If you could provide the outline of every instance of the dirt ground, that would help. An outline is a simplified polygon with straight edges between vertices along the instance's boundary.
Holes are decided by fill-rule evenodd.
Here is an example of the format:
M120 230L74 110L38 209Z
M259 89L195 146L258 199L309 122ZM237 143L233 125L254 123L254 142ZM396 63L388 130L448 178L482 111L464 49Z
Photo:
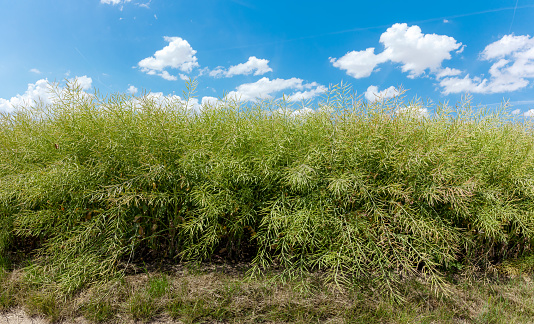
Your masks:
M26 314L22 309L16 309L12 311L7 313L0 313L0 324L49 324L49 321L39 317L31 317ZM174 321L172 319L163 317L163 318L153 320L149 324L178 324L183 323ZM83 318L80 317L73 320L65 321L59 323L66 324L89 324L92 323ZM126 320L122 321L118 319L117 323L137 323L131 320Z
M26 315L26 314L22 309L18 309L7 313L0 314L0 324L45 324L48 322L43 319L36 317L32 318Z

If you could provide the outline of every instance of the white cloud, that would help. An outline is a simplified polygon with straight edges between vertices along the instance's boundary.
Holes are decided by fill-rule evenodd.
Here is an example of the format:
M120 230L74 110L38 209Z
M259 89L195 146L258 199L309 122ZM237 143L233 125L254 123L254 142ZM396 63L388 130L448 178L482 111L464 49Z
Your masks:
M171 81L176 81L178 78L175 76L171 75L166 71L165 70L160 73L157 73L157 75L161 76L163 79Z
M523 114L523 116L528 117L534 117L534 109L531 109L529 110Z
M280 108L274 111L275 114L288 116L289 117L305 117L315 112L316 111L312 109L307 107L303 107L303 108L295 110L293 110L286 108Z
M101 0L100 2L104 4L107 4L116 5L131 2L131 0Z
M54 92L53 89L47 79L41 79L36 82L28 84L28 87L24 94L18 94L10 99L9 100L0 98L0 112L11 112L17 107L25 107L32 106L36 102L41 102L45 104L51 104L56 97L57 93ZM77 78L69 79L70 83L75 81L76 79L82 90L86 90L91 88L92 81L91 77L83 76ZM60 94L65 88L58 88Z
M436 75L436 79L440 79L444 77L450 76L454 76L458 75L462 73L462 71L457 69L447 67L445 68L440 70Z
M147 9L150 9L150 4L152 0L150 0L146 3L142 3L136 4L140 7L143 7ZM157 19L156 15L154 15L156 18Z
M379 41L384 47L384 51L378 54L374 54L374 48L369 48L363 51L353 51L338 59L330 58L330 61L334 66L347 71L348 74L356 78L368 77L375 69L378 64L389 61L402 64L402 72L409 72L409 77L413 78L422 74L428 69L432 72L436 72L440 70L442 61L452 58L450 52L461 47L462 44L457 42L453 37L443 35L431 34L423 34L420 28L416 25L409 27L404 23L402 24L394 24L382 34Z
M30 72L37 74L41 74L41 73L38 69L34 68L30 69Z
M380 41L385 47L383 54L389 60L403 64L402 68L403 72L410 72L410 76L417 76L423 73L427 68L434 72L440 68L443 61L451 58L450 52L459 48L463 44L457 43L454 38L445 35L427 34L422 34L421 29L417 26L408 27L407 24L395 24L380 36Z
M165 95L161 92L152 92L141 97L133 98L133 104L141 108L143 101L148 100L153 101L157 105L162 106L166 106L168 105L173 106L179 104L191 111L199 112L201 107L197 98L190 98L187 102L177 95Z
M362 78L370 76L374 70L377 65L386 61L383 55L374 54L374 48L369 48L363 51L352 51L348 53L342 57L338 59L334 58L330 58L330 62L332 63L334 67L347 71L347 74L355 78Z
M382 100L395 97L395 96L399 95L399 91L393 86L391 86L385 90L379 91L377 86L370 85L367 89L364 95L366 99L370 102L374 102L380 100Z
M292 112L291 115L296 117L297 116L305 116L311 114L315 112L313 109L306 107L305 107L301 109L298 109Z
M395 115L408 115L412 117L419 118L427 118L431 115L430 114L427 108L424 108L417 105L413 106L407 106L396 109L394 112Z
M272 72L272 69L268 66L269 60L263 59L259 59L254 56L250 56L247 62L232 66L227 70L220 66L217 67L209 73L210 76L215 77L231 77L235 75L248 75L254 72L254 75L262 75L268 72Z
M209 75L213 77L217 77L219 78L225 76L226 72L224 68L225 67L219 66L209 72ZM207 70L203 69L200 71L200 75L201 75Z
M220 100L218 98L209 96L204 96L201 101L201 105L204 106L216 106L220 104Z
M326 92L327 88L326 87L322 85L318 85L315 89L303 91L303 92L299 91L292 94L287 98L291 101L295 101L308 100L313 98Z
M72 83L77 82L83 90L87 90L91 88L92 86L92 78L88 77L85 75L80 77L71 78L68 80Z
M520 109L516 109L512 111L511 114L514 115L519 115L521 111Z
M487 46L481 54L482 58L486 60L502 58L506 56L522 50L532 48L534 44L534 40L528 36L521 36L505 35L499 40Z
M158 75L167 80L177 80L177 77L169 74L170 73L164 69L169 68L178 69L183 72L189 73L194 68L200 66L197 62L196 53L187 41L179 37L169 37L165 36L164 40L170 43L162 49L155 52L153 56L144 59L139 62L138 65L142 71L150 75Z
M269 60L263 59L259 59L254 56L250 56L247 62L239 64L235 66L231 66L227 71L226 76L229 77L236 75L242 75L240 74L248 75L254 72L255 76L264 74L268 72L272 72L272 69L268 66Z
M490 78L470 77L468 75L463 78L456 77L446 78L441 80L440 84L443 88L443 94L466 92L477 93L493 93L512 92L527 87L531 81L527 80L534 78L534 39L529 36L519 36L507 35L499 40L488 45L482 52L480 56L482 60L490 61L494 61L489 70Z
M236 99L244 101L254 101L257 99L273 99L272 94L281 91L289 89L293 89L300 90L315 88L323 87L314 82L310 84L303 84L303 80L298 78L284 79L275 79L271 80L266 77L264 77L253 83L248 83L238 86L235 91L228 92L227 98ZM313 89L305 95L311 98L312 93L316 96L320 91L313 93Z
M259 80L253 83L249 83L243 84L237 87L237 91L232 91L228 93L227 97L232 98L236 98L244 101L253 100L258 98L263 99L268 99L272 98L271 94L275 92L281 91L287 89L298 88L302 88L303 80L298 78L284 79L275 79L271 80L266 77L264 77Z
M138 91L138 89L134 86L132 85L131 84L127 90L127 92L133 95L135 95Z

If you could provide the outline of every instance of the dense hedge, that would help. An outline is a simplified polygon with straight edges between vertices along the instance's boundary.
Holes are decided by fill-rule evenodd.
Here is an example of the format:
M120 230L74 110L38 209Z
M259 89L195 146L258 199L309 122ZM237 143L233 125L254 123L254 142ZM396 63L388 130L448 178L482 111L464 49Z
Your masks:
M345 86L333 87L310 113L295 110L285 101L260 102L244 105L233 100L199 108L188 107L189 100L158 100L153 96L134 97L118 94L107 98L86 94L70 83L54 104L21 108L0 118L0 254L8 255L30 246L37 257L26 269L27 278L36 284L53 286L69 294L88 284L116 274L119 264L141 257L205 260L217 255L230 258L248 258L257 270L273 266L281 267L288 275L322 268L334 281L366 278L391 291L400 276L419 272L438 283L444 273L464 267L486 268L510 258L531 255L534 230L534 182L533 137L530 125L501 114L474 113L467 100L454 108L438 105L432 117L423 117L421 103L404 103L397 99L367 103L348 95Z

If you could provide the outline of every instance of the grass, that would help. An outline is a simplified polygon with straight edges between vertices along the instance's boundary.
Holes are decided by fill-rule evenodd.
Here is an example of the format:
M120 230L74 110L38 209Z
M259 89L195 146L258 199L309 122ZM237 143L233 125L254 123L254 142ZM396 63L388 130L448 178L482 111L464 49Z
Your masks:
M529 276L533 269L534 171L532 123L512 118L503 107L495 112L476 108L467 99L453 107L438 104L432 117L421 116L421 102L404 102L402 97L369 103L354 96L346 85L333 86L316 105L313 113L301 114L287 101L260 101L245 105L237 101L226 101L214 106L188 107L196 83L190 81L183 100L170 98L160 101L151 96L85 94L77 84L69 83L66 90L57 90L55 103L21 108L0 117L0 266L9 278L14 268L21 278L0 296L2 309L24 304L53 319L61 319L85 309L85 315L96 311L95 321L104 321L118 312L130 314L132 319L145 321L165 313L194 322L210 316L212 322L259 315L261 320L311 322L351 316L356 320L401 321L400 317L389 319L392 308L390 299L398 303L414 297L406 291L409 278L419 278L422 289L437 296L450 296L456 287L451 277ZM163 272L149 277L140 291L124 281L133 264L193 264L221 260L247 262L249 280L259 280L272 271L272 284L304 289L299 296L280 302L261 297L260 306L234 305L235 299L251 299L241 282L197 297L182 289L199 291L199 287L174 289L172 278ZM316 273L325 285L345 289L366 289L374 301L331 306L323 304L303 293L313 288L301 281ZM109 296L71 308L71 313L53 311L66 302L115 282ZM479 315L482 322L503 316L509 301L490 298ZM418 305L418 312L401 311L403 318L415 318L422 310ZM15 298L10 291L29 292ZM443 305L444 316L452 311Z
M23 306L33 314L37 314L51 321L72 320L81 316L94 323L121 323L131 321L146 323L153 321L177 321L185 323L421 323L530 323L534 315L534 283L531 275L505 279L478 279L457 277L450 282L451 295L437 295L429 284L420 278L406 278L399 286L399 293L405 302L401 304L376 290L358 286L344 287L329 284L316 274L310 274L300 280L281 282L276 280L277 272L266 273L262 279L250 279L243 267L238 268L230 264L204 264L193 270L177 265L169 266L164 270L151 272L133 271L120 280L109 282L105 285L85 290L64 300L57 299L57 295L44 293L36 287L31 290L24 286L22 276L13 296L16 300L12 306ZM1 283L6 284L18 280L6 280ZM18 295L23 291L24 298Z

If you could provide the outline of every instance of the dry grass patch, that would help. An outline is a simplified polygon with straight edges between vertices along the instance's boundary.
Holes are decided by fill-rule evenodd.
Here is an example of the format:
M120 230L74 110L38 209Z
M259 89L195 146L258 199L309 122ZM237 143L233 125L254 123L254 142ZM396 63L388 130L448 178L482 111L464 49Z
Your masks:
M280 273L273 272L254 278L247 277L246 268L237 266L208 264L193 268L180 266L170 267L163 271L150 270L139 273L129 273L122 278L92 286L67 299L61 299L51 290L41 290L20 284L11 284L11 296L24 296L11 299L10 309L22 306L31 315L44 317L48 320L69 323L83 320L93 323L420 323L529 323L534 316L534 284L531 277L525 276L512 279L491 280L487 278L469 279L458 277L449 283L449 294L437 293L433 287L420 278L405 279L398 288L403 301L392 299L369 285L351 286L339 286L325 281L323 274L316 273L294 280L281 280ZM14 283L24 275L18 271L3 276L14 280L1 281L5 288L9 282Z

